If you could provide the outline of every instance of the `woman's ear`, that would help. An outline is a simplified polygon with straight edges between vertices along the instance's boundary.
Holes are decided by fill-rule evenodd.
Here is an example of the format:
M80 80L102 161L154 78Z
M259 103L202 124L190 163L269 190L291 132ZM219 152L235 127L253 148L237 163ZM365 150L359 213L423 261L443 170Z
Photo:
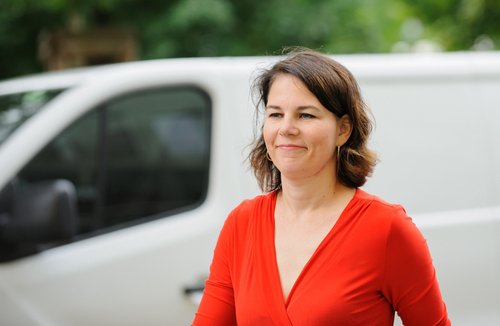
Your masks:
M338 121L338 135L337 146L341 146L345 144L348 140L352 132L352 122L349 116L347 115L343 115Z

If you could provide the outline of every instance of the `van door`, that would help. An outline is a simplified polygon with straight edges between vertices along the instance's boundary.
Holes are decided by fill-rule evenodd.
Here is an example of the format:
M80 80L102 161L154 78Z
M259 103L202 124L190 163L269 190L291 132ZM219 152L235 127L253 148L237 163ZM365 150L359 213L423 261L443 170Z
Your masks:
M134 90L101 102L70 124L29 160L11 181L0 209L8 236L0 235L0 307L0 324L48 325L184 325L190 322L196 308L189 297L202 287L210 261L212 249L219 226L212 220L226 216L225 208L214 205L208 195L212 137L212 102L209 94L200 87L183 85ZM20 209L35 204L27 197L36 187L61 181L71 186L73 197L75 215L62 214L56 200L32 210L28 217ZM41 227L49 230L46 237L35 236ZM69 231L63 234L51 231L61 228L61 222ZM47 213L44 219L37 217L41 211Z

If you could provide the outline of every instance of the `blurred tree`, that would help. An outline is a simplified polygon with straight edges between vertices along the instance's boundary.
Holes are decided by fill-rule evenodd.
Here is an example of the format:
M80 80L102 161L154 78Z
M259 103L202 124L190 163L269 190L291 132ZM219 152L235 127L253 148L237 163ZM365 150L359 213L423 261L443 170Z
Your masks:
M0 78L38 71L42 68L36 58L38 42L37 41L38 35L42 28L49 28L52 26L56 26L62 23L62 16L56 14L45 6L35 2L31 4L24 0L15 1L1 0L0 6Z
M187 56L214 56L227 54L227 43L232 41L230 36L235 25L236 19L233 6L229 1L223 0L181 0L163 8L154 19L144 25L144 29L139 31L143 43L143 58L153 58Z
M194 56L251 55L273 54L286 46L301 45L333 53L376 52L386 52L394 50L408 50L407 43L414 43L423 37L433 40L446 50L454 50L491 47L499 44L500 30L500 3L496 0L271 0L264 1L246 0L150 0L146 2L139 0L0 0L0 79L17 75L41 71L41 67L37 60L37 40L42 30L50 30L63 27L70 30L76 30L100 26L132 27L138 38L141 59Z
M500 1L494 0L403 0L407 5L412 15L421 21L425 27L424 36L440 44L446 50L467 50L471 49L484 50L491 50L497 48L500 43Z

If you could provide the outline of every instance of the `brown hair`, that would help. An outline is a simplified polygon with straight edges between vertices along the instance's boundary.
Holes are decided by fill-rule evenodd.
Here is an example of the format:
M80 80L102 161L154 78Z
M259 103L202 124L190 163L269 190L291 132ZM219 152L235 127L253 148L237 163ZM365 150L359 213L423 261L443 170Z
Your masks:
M372 173L377 160L376 154L367 147L368 139L373 127L369 111L362 99L358 85L354 77L344 66L332 59L318 52L305 48L294 48L285 58L279 61L270 68L263 71L254 81L253 87L257 94L257 112L262 105L266 107L270 89L276 77L280 74L290 74L301 80L320 102L323 106L339 118L346 115L350 118L352 125L352 132L348 140L340 149L340 155L337 161L337 177L342 184L349 187L356 188L363 185ZM263 191L272 191L281 188L281 173L267 157L267 151L262 132L253 145L248 158L259 185Z

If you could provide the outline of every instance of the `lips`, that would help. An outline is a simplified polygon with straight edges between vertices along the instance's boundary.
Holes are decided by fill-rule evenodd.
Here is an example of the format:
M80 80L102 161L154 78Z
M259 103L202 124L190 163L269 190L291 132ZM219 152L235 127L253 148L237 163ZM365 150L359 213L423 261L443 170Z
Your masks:
M277 145L276 148L284 150L293 150L302 149L306 149L306 147L304 146L293 144L279 144L281 145Z

